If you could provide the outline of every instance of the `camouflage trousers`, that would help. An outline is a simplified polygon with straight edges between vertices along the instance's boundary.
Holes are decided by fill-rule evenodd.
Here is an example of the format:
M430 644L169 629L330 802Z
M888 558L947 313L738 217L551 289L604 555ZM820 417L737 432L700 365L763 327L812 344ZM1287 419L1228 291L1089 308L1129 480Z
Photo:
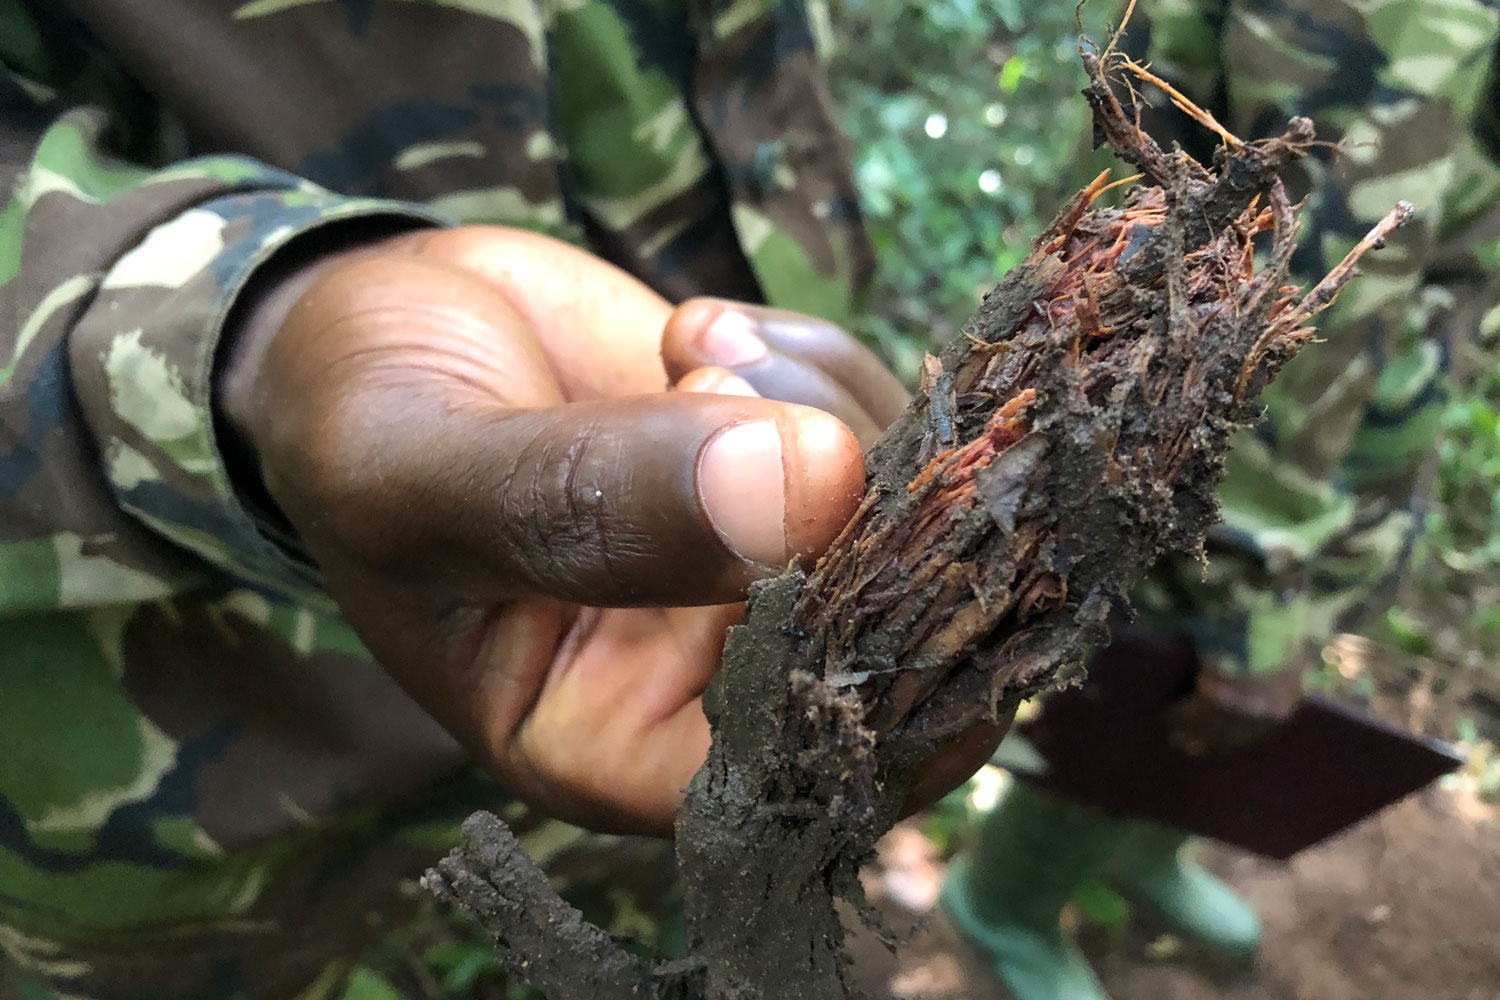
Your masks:
M279 841L269 849L285 857L258 890L252 918L232 918L229 900L222 918L140 926L106 936L91 932L86 942L46 939L0 924L0 1000L398 1000L407 994L386 971L420 966L435 940L471 963L488 955L482 932L459 914L444 913L415 880L457 843L460 822L474 809L487 808L504 817L562 894L597 925L646 949L672 949L681 913L672 846L666 841L599 835L537 816L515 803L506 804L495 784L471 771L379 817L337 826L319 825L295 848ZM180 892L192 892L194 881L212 885L225 880L217 865L195 871L186 863L177 873Z

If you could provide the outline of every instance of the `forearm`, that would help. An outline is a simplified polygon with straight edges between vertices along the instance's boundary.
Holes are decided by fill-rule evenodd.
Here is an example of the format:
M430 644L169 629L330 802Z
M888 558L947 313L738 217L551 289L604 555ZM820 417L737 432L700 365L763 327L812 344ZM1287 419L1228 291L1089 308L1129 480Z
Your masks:
M299 299L321 276L338 267L374 253L423 224L415 219L375 216L328 226L293 241L256 270L241 290L224 322L214 360L212 379L212 408L220 454L236 493L268 533L274 533L285 548L295 546L294 533L265 488L253 437L266 394L260 375L268 349Z

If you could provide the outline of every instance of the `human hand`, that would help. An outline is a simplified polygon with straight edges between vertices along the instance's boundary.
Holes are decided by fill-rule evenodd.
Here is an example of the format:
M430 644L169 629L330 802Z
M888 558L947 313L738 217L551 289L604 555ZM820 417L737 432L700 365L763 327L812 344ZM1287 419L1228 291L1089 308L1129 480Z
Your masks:
M905 403L905 392L874 358L833 326L789 314L698 299L677 309L614 267L558 242L514 230L469 227L400 235L350 252L260 297L235 335L220 383L223 415L254 455L269 493L295 526L346 616L384 667L518 796L548 813L599 828L665 832L710 740L700 701L748 582L819 553L848 519L864 483L859 440L868 443Z

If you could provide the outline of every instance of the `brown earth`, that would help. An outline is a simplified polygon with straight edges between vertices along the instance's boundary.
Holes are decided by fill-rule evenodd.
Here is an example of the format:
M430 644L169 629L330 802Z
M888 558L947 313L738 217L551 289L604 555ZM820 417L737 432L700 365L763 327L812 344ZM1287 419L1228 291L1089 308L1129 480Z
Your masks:
M1243 892L1259 910L1267 928L1262 952L1253 962L1225 963L1138 925L1117 929L1084 926L1079 937L1114 1000L1500 1000L1500 815L1465 792L1433 787L1282 865L1213 846L1204 850L1204 862ZM864 989L873 1000L1002 1000L1007 996L992 978L982 958L958 937L939 911L913 913L929 905L942 869L929 843L912 826L902 826L882 843L882 859L867 881L894 930L906 938L895 958L867 931L857 937L854 950Z

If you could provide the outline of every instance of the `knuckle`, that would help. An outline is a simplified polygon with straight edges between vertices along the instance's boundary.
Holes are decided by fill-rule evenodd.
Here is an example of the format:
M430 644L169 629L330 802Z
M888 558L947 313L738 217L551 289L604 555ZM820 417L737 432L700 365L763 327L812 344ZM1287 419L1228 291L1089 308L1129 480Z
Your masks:
M503 491L499 529L507 534L502 543L516 555L515 562L526 570L535 584L544 579L558 587L611 597L626 589L620 566L630 553L629 530L622 525L621 502L612 485L620 478L611 474L618 465L618 448L612 436L596 429L561 440L545 433L534 434L518 447Z

